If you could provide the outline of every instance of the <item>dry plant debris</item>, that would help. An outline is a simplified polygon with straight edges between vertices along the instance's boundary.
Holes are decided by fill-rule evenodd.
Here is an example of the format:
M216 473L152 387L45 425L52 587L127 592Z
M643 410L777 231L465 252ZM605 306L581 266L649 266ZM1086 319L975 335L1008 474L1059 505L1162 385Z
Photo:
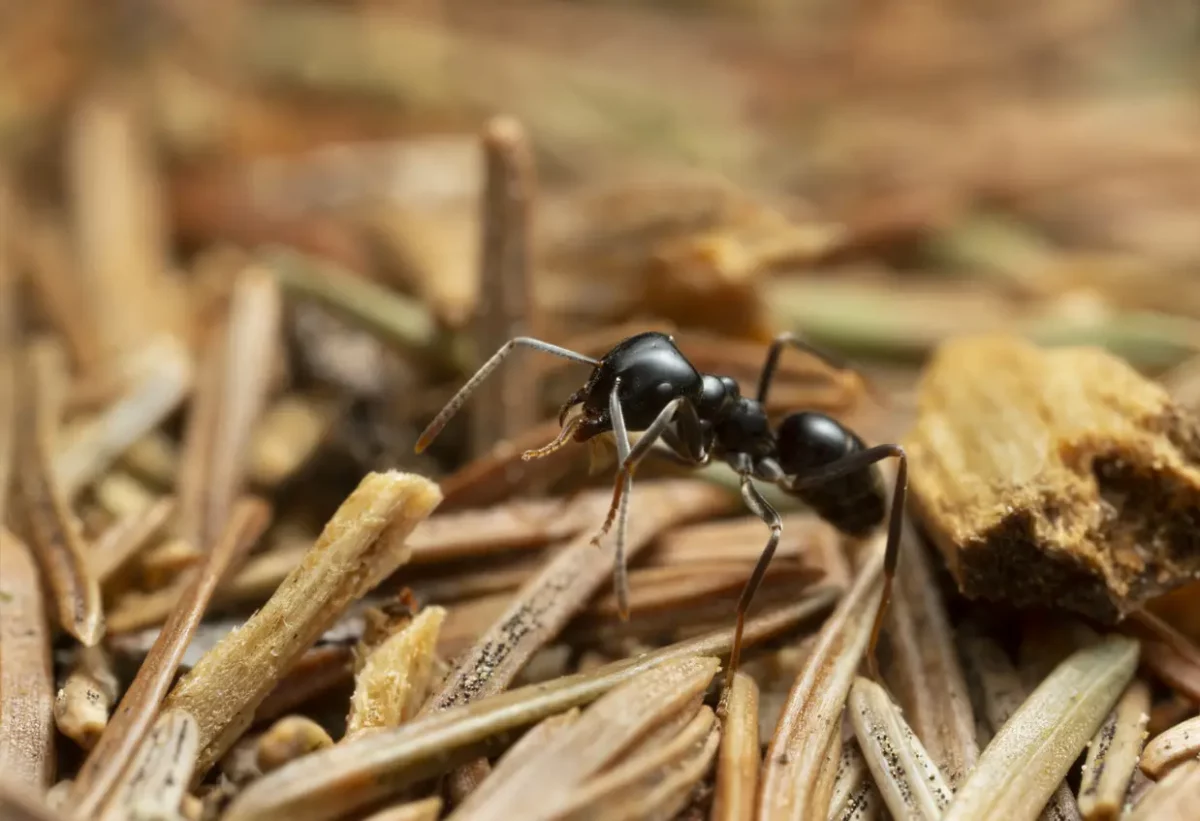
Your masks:
M1192 542L1191 512L1200 502L1200 420L1173 402L1165 390L1110 354L1095 348L1042 349L1015 337L987 336L954 340L940 348L921 380L917 425L905 443L911 460L913 504L964 594L1025 606L1050 604L1111 622L1139 608L1148 599L1193 579L1200 570L1200 556Z
M1151 695L1148 683L1136 678L1127 688L1109 716L1089 745L1079 788L1079 809L1085 820L1114 819L1120 816L1132 780L1137 769L1145 739Z

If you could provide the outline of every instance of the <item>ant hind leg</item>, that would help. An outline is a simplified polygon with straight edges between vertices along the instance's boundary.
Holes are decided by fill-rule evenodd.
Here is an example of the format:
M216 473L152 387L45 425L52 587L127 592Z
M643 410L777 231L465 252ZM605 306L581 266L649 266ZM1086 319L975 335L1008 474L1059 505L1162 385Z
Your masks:
M737 605L736 624L729 665L726 674L726 690L731 687L740 662L741 648L746 615L779 543L782 531L782 522L778 513L755 487L749 475L744 472L741 477L741 493L748 508L770 528L770 535L748 580L744 586Z

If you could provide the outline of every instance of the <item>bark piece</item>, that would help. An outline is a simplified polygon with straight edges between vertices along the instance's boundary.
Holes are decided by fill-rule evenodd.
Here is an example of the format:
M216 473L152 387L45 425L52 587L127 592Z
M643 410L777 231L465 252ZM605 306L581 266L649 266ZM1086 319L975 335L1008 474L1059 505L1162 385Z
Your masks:
M937 352L921 383L917 424L906 445L911 462L910 487L915 511L943 555L962 592L969 597L1006 600L1018 606L1054 604L1111 623L1140 608L1144 602L1200 575L1200 548L1192 522L1200 497L1200 420L1174 402L1162 387L1145 379L1125 363L1098 348L1080 347L1045 350L1013 337L981 336L949 341Z

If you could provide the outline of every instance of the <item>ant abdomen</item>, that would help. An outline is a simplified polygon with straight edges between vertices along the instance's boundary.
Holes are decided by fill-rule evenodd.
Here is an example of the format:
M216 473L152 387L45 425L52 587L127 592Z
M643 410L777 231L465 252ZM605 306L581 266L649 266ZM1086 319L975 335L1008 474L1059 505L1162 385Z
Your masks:
M858 537L865 536L883 522L886 515L886 490L878 465L872 464L858 471L807 487L793 486L788 490L807 504L822 518L847 535ZM798 412L785 417L777 431L778 462L784 473L800 480L804 477L853 453L865 450L866 446L859 437L829 416L814 412Z

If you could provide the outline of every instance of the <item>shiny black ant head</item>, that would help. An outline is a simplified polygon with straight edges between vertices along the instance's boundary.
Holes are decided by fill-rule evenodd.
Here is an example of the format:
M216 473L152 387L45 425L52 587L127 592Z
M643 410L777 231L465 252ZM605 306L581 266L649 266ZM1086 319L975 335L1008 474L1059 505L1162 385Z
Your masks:
M628 338L609 351L599 362L585 386L572 397L567 406L582 403L582 417L572 437L577 441L584 441L613 429L609 408L609 400L616 379L620 378L619 397L626 426L631 431L646 430L669 401L683 396L699 406L707 386L703 377L678 349L670 336L657 332L646 332Z
M853 452L862 450L866 447L860 438L833 418L817 412L799 412L788 415L780 424L776 433L779 465L787 475L795 476L832 463Z

